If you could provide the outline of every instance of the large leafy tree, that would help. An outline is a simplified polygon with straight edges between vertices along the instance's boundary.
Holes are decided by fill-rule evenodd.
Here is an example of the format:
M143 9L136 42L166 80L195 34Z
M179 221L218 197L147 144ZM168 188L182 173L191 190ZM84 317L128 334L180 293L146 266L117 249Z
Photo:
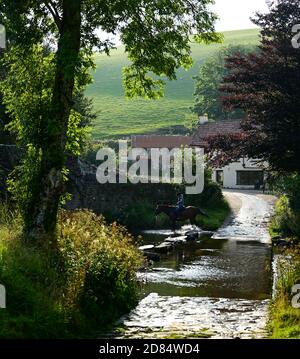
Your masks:
M269 3L270 11L266 14L257 14L253 22L261 27L261 38L260 53L244 56L237 54L227 59L227 67L230 73L224 80L221 91L225 93L223 104L228 109L241 109L248 115L242 123L243 132L239 135L210 137L210 144L214 162L224 163L242 156L257 158L268 161L272 169L280 171L300 171L300 104L299 100L300 88L300 51L292 46L291 40L294 35L291 30L295 24L299 23L300 15L300 5L298 0L278 0Z
M25 182L25 198L22 203L27 232L31 237L36 238L53 233L55 229L59 202L63 193L64 167L67 147L74 147L78 138L76 129L80 123L76 111L72 111L75 90L82 89L89 81L88 70L92 65L91 57L95 47L108 53L112 46L109 40L101 41L95 30L100 29L109 33L119 33L132 64L123 72L127 96L143 95L152 98L162 95L163 82L158 78L163 75L175 80L177 67L191 65L190 48L190 35L194 33L197 41L211 42L220 39L214 32L215 15L207 9L213 0L113 0L41 0L0 0L0 21L6 26L7 33L13 35L15 42L10 59L10 67L4 99L14 120L11 126L17 131L19 140L26 144L28 160L32 167L24 166L22 177ZM55 57L44 59L41 53L41 46L46 43L55 50ZM20 88L14 91L11 85L14 80L19 81ZM41 63L42 59L48 62L48 72ZM18 97L17 106L14 106L14 101ZM36 82L36 86L32 87L31 81ZM33 80L30 72L36 76ZM31 99L30 90L34 90Z
M10 133L6 129L6 125L9 123L10 119L6 112L6 107L4 103L3 102L3 95L0 90L0 144L5 144L12 143L13 139ZM5 79L6 75L6 69L2 66L0 70L0 83ZM0 60L3 59L4 53L5 53L4 49L0 49Z
M222 106L222 102L221 99L223 94L220 89L220 86L223 80L229 73L229 69L225 66L226 58L233 56L235 54L239 54L244 55L251 52L255 52L257 48L256 46L246 45L230 45L223 48L207 60L205 62L200 68L199 75L195 77L195 89L194 98L195 96L193 111L195 113L199 116L207 114L210 119L217 120L221 120L242 118L244 114L242 110L236 109L228 110Z

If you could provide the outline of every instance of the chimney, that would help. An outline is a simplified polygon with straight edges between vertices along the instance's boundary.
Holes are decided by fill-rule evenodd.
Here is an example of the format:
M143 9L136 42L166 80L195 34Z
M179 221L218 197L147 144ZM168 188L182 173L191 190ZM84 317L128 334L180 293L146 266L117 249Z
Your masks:
M208 122L208 117L206 114L202 116L199 116L199 124L202 125Z

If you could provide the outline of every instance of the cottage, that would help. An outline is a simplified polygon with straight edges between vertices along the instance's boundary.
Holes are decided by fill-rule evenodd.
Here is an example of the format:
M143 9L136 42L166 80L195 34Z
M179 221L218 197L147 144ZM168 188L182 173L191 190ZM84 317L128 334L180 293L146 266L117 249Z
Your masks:
M234 161L228 165L221 168L213 168L213 180L225 188L240 189L252 189L255 187L260 187L264 181L264 171L266 167L266 162L263 166L258 159L241 158L240 160ZM242 131L240 124L241 124L241 120L232 120L211 122L202 117L200 121L199 126L193 137L192 136L191 146L206 148L207 146L207 137L214 136L220 134L236 134Z
M236 120L218 121L214 122L210 121L205 116L200 117L199 126L193 136L172 136L142 135L132 136L132 148L143 148L149 150L152 148L164 148L171 149L189 146L190 147L198 147L206 149L208 145L207 140L208 137L220 134L225 135L240 133L242 131L241 126L241 120ZM213 168L212 179L223 187L233 189L254 189L262 186L264 181L264 174L267 164L262 165L259 160L255 159L242 158L237 161L234 161L228 165L221 168Z

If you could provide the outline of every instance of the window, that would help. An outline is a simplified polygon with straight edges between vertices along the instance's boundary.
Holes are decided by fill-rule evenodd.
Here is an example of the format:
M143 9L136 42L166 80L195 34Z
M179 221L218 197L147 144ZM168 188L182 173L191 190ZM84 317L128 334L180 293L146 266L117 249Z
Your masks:
M224 177L223 170L217 170L216 173L216 182L221 185L223 186Z
M258 184L262 185L263 183L263 171L237 171L237 185L253 186L254 185Z

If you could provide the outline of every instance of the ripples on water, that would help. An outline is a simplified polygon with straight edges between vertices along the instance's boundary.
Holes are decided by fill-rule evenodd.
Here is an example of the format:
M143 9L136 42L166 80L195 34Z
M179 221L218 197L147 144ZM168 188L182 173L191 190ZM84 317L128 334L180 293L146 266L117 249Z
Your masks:
M153 265L151 269L145 272L139 273L139 277L143 282L143 296L153 292L163 295L230 297L228 298L262 299L269 298L270 294L271 282L270 278L271 268L270 260L271 256L271 250L270 246L259 242L213 239L206 237L195 243L189 243L177 248L172 253L162 256L160 262ZM161 236L146 234L145 237L145 244L154 244L163 240Z
M175 332L179 333L190 333L205 328L211 332L213 338L258 338L266 336L266 325L268 309L268 300L271 295L271 247L269 243L269 236L265 224L270 214L270 209L267 203L253 195L238 193L242 203L242 207L235 219L224 228L220 229L213 237L203 236L196 242L188 242L178 247L172 252L167 255L162 255L161 260L146 271L138 274L139 278L142 283L141 301L135 310L120 320L126 329L123 337L134 338L150 338L167 336ZM144 244L151 244L156 245L172 234L171 231L153 231L143 232ZM179 236L191 228L186 227L176 232Z

